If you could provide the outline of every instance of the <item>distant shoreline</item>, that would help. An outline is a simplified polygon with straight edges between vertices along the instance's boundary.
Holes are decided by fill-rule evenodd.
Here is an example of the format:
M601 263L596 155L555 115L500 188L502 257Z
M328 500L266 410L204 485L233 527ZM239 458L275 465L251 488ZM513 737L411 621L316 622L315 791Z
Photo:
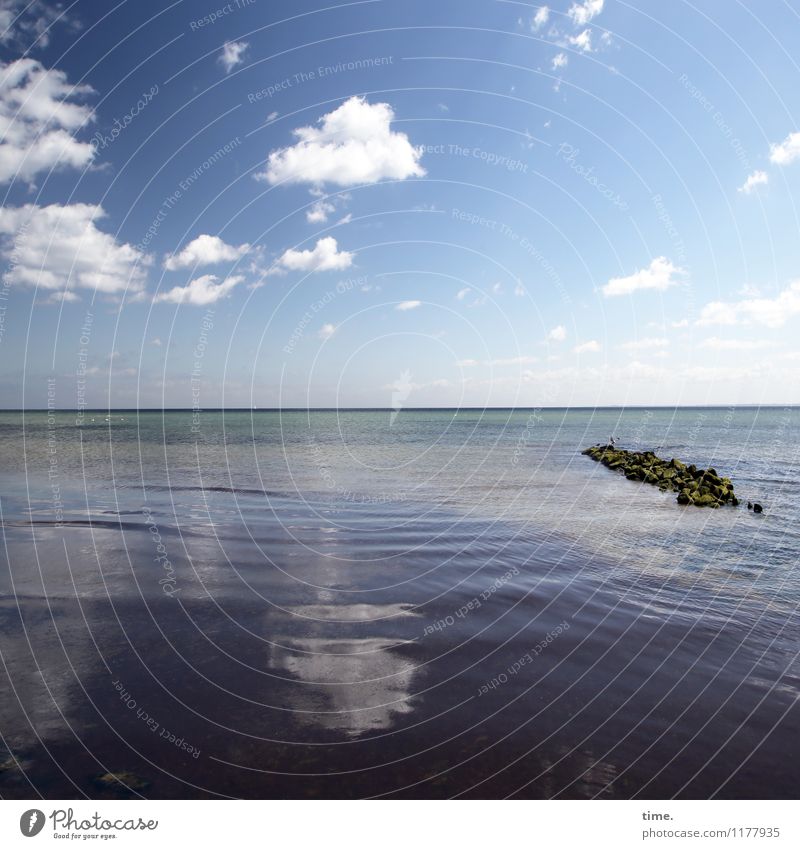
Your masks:
M511 407L504 406L492 407L418 407L406 406L399 412L502 412L555 411L648 410L696 410L735 409L771 409L800 408L799 403L750 403L732 404L693 405L643 405L545 406L539 405ZM288 412L395 412L391 407L209 407L198 411L202 413L239 412L265 413ZM26 413L43 412L97 414L106 415L119 413L184 412L199 412L193 407L154 407L122 408L84 408L80 411L76 408L59 408L48 410L48 408L0 408L0 413Z

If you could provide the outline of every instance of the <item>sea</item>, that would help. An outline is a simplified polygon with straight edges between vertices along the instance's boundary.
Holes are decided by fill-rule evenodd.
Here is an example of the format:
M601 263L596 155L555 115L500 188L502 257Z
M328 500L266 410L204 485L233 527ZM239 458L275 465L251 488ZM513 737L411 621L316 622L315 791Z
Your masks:
M637 408L579 409L221 410L0 411L0 660L0 798L796 798L800 781L800 569L800 407ZM741 506L711 510L676 504L675 494L618 475L580 453L613 437L620 446L715 469L732 480Z

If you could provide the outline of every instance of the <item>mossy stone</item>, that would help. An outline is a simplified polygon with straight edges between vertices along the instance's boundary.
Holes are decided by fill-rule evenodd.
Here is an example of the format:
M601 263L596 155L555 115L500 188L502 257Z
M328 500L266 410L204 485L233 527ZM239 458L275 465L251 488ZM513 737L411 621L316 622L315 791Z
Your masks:
M121 771L117 772L110 772L100 776L95 779L95 783L100 786L115 789L122 790L126 788L133 791L144 790L150 786L150 782L129 771Z

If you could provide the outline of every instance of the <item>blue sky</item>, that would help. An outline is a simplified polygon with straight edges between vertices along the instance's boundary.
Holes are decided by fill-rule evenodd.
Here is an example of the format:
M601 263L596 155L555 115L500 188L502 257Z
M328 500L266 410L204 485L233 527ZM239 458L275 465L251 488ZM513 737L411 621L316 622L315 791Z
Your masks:
M789 3L563 0L547 5L511 2L365 2L326 6L308 2L149 2L49 4L7 1L0 4L0 189L0 250L5 268L0 289L0 381L4 407L55 406L385 406L797 403L800 249L795 198L800 187L800 70L795 59L800 15Z

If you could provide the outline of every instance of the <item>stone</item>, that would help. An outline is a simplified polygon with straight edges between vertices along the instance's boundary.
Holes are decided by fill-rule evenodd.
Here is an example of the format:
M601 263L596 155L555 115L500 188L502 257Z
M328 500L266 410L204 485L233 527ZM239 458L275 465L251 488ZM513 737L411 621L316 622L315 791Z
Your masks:
M693 464L687 465L675 458L665 461L651 451L638 452L619 449L609 445L597 445L586 449L581 452L612 470L624 475L628 480L645 482L657 487L663 492L670 490L678 493L676 501L680 504L714 508L727 504L737 506L739 502L735 495L733 484L729 478L721 477L714 468L702 469Z
M762 513L763 509L762 505L758 503L754 503L753 506L753 512L756 513Z
M100 776L95 779L95 783L102 787L119 790L123 790L127 789L136 791L145 789L150 786L150 782L140 777L129 771L120 771L118 772L110 772Z

